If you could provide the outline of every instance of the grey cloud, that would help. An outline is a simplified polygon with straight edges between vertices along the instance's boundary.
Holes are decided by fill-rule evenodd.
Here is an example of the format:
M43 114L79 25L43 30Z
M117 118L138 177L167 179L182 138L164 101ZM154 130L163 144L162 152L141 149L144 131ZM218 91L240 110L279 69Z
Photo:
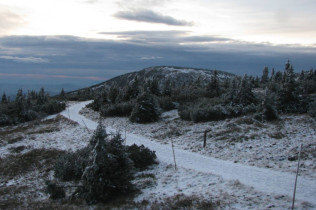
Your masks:
M128 40L127 42L131 43L147 45L155 46L156 45L178 45L179 43L179 38L185 36L187 32L185 31L125 31L123 32L102 32L99 34L110 35L115 35L119 37L120 38Z
M0 9L0 35L4 35L8 34L11 30L21 25L25 22L23 18L19 15L14 13L7 9L1 8Z
M24 57L8 56L0 56L0 59L4 59L11 60L19 62L32 63L45 63L50 62L46 59L35 57Z
M241 41L223 37L213 36L191 36L189 31L180 31L134 31L112 32L102 32L99 34L110 35L115 35L120 38L125 39L124 43L136 44L141 45L155 47L167 47L176 49L180 49L189 52L218 52L225 53L229 52L250 54L257 55L272 55L276 53L292 53L296 52L309 53L316 53L315 47L304 47L297 45L273 45L269 43L256 43Z
M143 22L156 23L160 23L169 25L180 26L192 26L193 24L192 22L188 22L184 20L179 20L174 18L170 16L166 16L158 13L151 10L143 9L139 10L123 11L121 11L116 13L114 16L120 19L130 20L135 21Z
M261 74L263 66L275 67L277 70L282 69L287 58L291 59L297 71L309 69L315 65L316 61L316 49L296 46L275 46L268 44L257 44L228 39L209 36L204 37L190 36L188 32L184 31L134 31L130 32L119 32L105 33L129 38L131 40L125 41L92 40L75 37L12 37L0 38L0 45L7 49L15 48L20 50L15 52L11 49L10 54L0 50L0 55L3 59L0 63L0 73L11 73L54 74L58 73L68 75L105 77L110 78L131 71L139 70L149 66L167 65L182 66L217 69L239 74ZM49 62L44 62L39 65L36 63L16 62L22 58L27 58L29 60L41 61L34 58L50 59ZM33 58L28 58L31 54ZM41 53L46 56L40 56Z

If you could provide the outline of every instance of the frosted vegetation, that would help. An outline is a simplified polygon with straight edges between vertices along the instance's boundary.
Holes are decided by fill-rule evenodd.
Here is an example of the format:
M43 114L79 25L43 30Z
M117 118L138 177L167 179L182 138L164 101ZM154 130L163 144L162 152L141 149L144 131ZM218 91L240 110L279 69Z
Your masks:
M295 73L292 65L288 60L283 71L264 69L261 77L228 75L223 72L163 67L146 69L139 74L129 74L126 84L114 79L109 83L65 94L62 90L59 96L49 97L43 88L39 93L32 91L25 94L20 89L15 99L11 100L3 94L0 106L0 167L0 208L74 208L89 209L93 204L93 208L174 208L215 209L219 208L234 209L259 209L276 208L285 209L290 207L291 200L289 196L260 192L235 180L228 181L217 175L181 168L174 170L174 166L163 162L157 163L155 152L143 146L125 145L124 132L132 133L162 144L170 145L171 140L177 148L239 164L264 168L294 174L296 169L298 154L298 144L303 143L302 161L300 176L315 180L316 168L316 143L314 138L316 134L315 120L316 114L316 70ZM92 103L81 111L83 115L100 124L94 133L61 115L51 119L39 120L48 115L57 113L66 108L65 100L86 100L93 99ZM297 208L307 209L315 207L311 203L300 200L296 204ZM116 133L106 132L106 126L116 129ZM207 131L205 148L203 144L205 131ZM169 75L162 80L163 74Z
M181 119L196 122L216 121L251 114L255 114L255 119L262 121L270 121L277 120L280 114L299 113L299 114L308 113L310 116L315 117L316 70L303 71L299 74L294 73L293 67L288 60L283 71L275 71L273 68L269 75L269 69L265 66L261 78L244 75L243 77L233 76L220 77L216 70L212 71L212 75L207 81L203 76L204 72L200 72L196 70L196 74L201 75L196 80L185 83L180 77L179 81L166 79L162 82L158 80L154 76L140 80L137 75L132 75L128 84L123 87L116 85L114 79L112 86L100 88L100 87L90 91L94 92L94 101L90 106L94 111L99 111L102 117L111 117L115 116L120 117L130 117L131 121L142 123L158 121L161 111L168 111L177 108Z

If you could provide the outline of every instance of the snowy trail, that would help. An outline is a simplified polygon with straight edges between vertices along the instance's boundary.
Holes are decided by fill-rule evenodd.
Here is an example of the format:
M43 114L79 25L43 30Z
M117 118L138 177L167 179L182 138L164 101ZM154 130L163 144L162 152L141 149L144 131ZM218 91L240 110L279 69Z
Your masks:
M268 169L253 167L205 156L180 149L175 149L176 159L177 165L184 168L191 169L202 172L215 174L221 176L227 180L239 180L239 182L245 185L254 187L256 190L268 193L273 193L279 195L286 195L292 197L295 177L295 174L292 174L284 172L280 172ZM139 145L143 144L152 150L156 151L156 154L159 160L167 163L174 164L171 145L164 145L151 141L145 137L132 134L127 134L127 144L131 145L131 144L135 143ZM314 205L316 205L316 180L314 180L299 176L296 193L296 199L309 202ZM94 129L97 127L97 123L86 118L78 113L85 106L92 101L86 101L74 105L60 114L77 122L82 126L86 126L90 129ZM110 131L115 131L108 128L106 129Z

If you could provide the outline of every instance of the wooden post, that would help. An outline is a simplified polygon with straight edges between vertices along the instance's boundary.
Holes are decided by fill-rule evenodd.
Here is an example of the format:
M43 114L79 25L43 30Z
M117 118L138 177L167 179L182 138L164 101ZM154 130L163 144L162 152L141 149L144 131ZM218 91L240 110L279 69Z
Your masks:
M176 162L174 148L173 141L171 138L171 142L173 154L175 167L175 170L177 170Z
M206 146L206 142L207 132L205 129L204 134L204 141L203 148L207 147Z
M295 197L296 191L297 181L300 165L300 160L302 147L302 143L300 146L300 148L298 156L298 162L296 174L294 189L292 203L292 208L290 209L294 210Z
M84 124L89 134L90 134L90 131L86 125L83 119L82 121Z
M206 146L206 143L207 133L211 131L211 129L207 130L205 130L204 133L204 137L203 148L207 147Z

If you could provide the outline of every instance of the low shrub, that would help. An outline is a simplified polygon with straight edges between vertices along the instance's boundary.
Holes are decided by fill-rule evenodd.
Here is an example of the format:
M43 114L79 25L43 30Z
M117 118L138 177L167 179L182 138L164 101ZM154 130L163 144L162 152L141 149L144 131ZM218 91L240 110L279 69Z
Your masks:
M159 97L158 100L159 105L161 109L165 111L169 111L175 109L176 107L175 103L173 103L173 100L172 102L171 97Z
M124 102L116 104L109 104L102 106L100 110L101 116L106 117L123 117L130 116L131 113L134 106L134 102L132 101L128 101L130 102Z
M70 152L63 155L58 158L56 162L54 167L55 177L58 178L63 181L80 180L84 170L88 165L89 161L88 157L90 153L90 151L88 147L79 150L75 152Z
M152 151L144 146L145 145L138 146L135 144L134 144L130 146L127 146L127 150L129 158L133 161L135 169L136 168L141 169L145 169L149 166L156 163L156 156L155 151Z
M65 198L65 192L64 188L60 187L62 186L55 185L57 184L49 181L46 181L46 191L50 196L50 198L56 200L54 199L58 199Z
M316 119L316 100L312 102L309 104L308 114L312 117Z
M202 103L196 103L194 104L190 104L180 105L178 112L180 117L184 120L188 120L192 121L196 123L197 122L216 121L248 114L252 113L256 111L256 106L252 104L250 105L245 106L241 105L224 105L220 104L212 106Z

